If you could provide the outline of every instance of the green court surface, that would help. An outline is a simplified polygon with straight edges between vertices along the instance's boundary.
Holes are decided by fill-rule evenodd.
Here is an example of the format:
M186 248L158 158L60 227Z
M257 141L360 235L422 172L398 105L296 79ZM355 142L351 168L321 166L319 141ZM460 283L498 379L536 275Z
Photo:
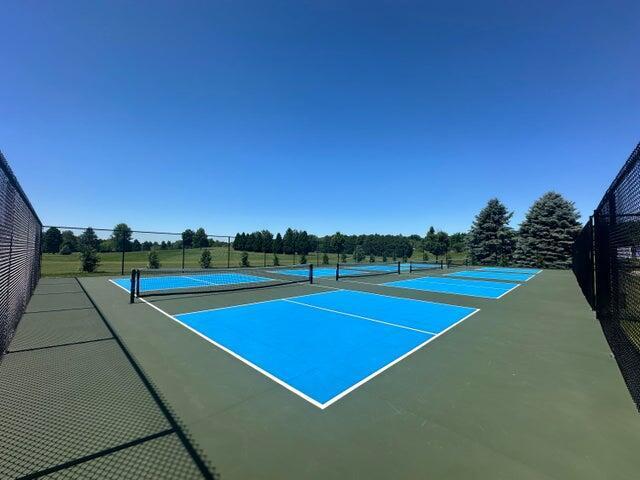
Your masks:
M135 478L142 457L155 466L154 478L194 478L199 474L180 436L136 376L115 343L107 326L111 327L166 404L196 450L225 479L323 479L332 478L401 479L432 478L576 479L637 478L639 466L640 425L637 412L598 324L583 297L570 271L544 271L499 301L380 286L390 278L382 276L359 281L318 279L315 285L298 285L226 293L168 296L129 305L126 292L100 277L42 280L0 369L0 381L23 386L20 395L0 401L3 415L14 420L0 423L1 438L20 430L22 441L11 442L9 458L28 458L27 462L3 470L25 475L77 457L170 429L167 434L140 444L150 452L122 450L120 463L111 456L117 478ZM310 294L337 288L375 293L480 309L476 314L326 408L321 410L166 316L196 311ZM70 385L82 385L79 395L66 395Z

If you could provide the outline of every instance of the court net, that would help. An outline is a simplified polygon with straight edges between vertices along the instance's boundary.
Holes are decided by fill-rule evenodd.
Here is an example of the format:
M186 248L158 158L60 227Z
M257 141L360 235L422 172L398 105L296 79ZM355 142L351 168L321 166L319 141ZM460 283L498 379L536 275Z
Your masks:
M392 262L394 263L348 264L344 264L338 263L336 269L336 280L348 277L358 277L382 275L395 274L400 274L401 270L401 266L400 262Z
M144 297L230 291L261 288L300 283L313 283L313 265L295 265L279 267L244 267L225 269L169 270L165 269L138 269L132 271L131 280L131 301L135 296Z
M444 265L442 261L436 261L430 262L426 261L418 262L411 261L409 264L409 272L412 273L412 272L425 271L439 269L443 269Z

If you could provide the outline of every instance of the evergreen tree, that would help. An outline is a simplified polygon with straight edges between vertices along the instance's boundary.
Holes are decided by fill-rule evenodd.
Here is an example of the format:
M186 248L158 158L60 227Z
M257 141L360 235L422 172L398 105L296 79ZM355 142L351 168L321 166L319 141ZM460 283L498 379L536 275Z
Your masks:
M498 199L494 198L489 201L476 217L468 235L468 241L471 260L476 264L486 264L505 265L511 262L515 245L515 232L508 224L513 215Z
M435 251L433 252L436 256L436 260L439 256L448 254L450 246L450 241L449 236L445 231L440 231L436 233Z
M275 254L282 254L283 252L283 239L281 234L279 233L278 232L273 242L273 247L272 249Z
M43 249L44 253L58 253L60 249L62 242L62 235L59 229L55 227L50 227L43 236Z
M463 253L466 249L466 234L459 232L460 233L455 233L450 236L450 246L453 251L457 253Z
M364 250L361 245L357 245L354 250L353 255L354 260L358 263L363 261L365 259L365 255Z
M310 251L310 247L308 233L304 230L300 232L299 231L296 240L296 252L306 256Z
M306 264L307 262L307 258L305 254L302 254L299 261L299 264Z
M147 267L151 269L159 269L161 265L159 257L157 250L154 248L149 252L148 256L148 260Z
M186 248L191 248L193 245L194 234L193 230L189 229L186 229L186 230L182 232L182 238L183 246Z
M274 253L273 258L273 265L275 266L280 266L279 259L276 253Z
M118 252L122 252L124 246L124 251L131 251L131 246L132 230L128 225L124 223L120 223L115 226L113 230L111 238L112 246L113 250Z
M327 253L324 253L322 259L322 264L324 265L328 265L329 263L329 257Z
M91 273L96 270L100 262L100 258L95 248L89 247L85 247L82 251L80 255L81 265L81 270L85 272Z
M295 232L291 228L287 228L284 235L282 242L283 242L283 253L288 254L293 254L295 251L296 236Z
M210 268L212 260L212 256L210 250L208 249L204 249L201 254L201 256L199 262L201 268L205 269Z
M346 263L347 259L347 255L344 253L343 253L339 256L341 257L341 261L342 263Z
M520 227L514 258L519 265L531 267L546 268L570 268L572 260L572 245L576 236L580 232L579 215L574 204L555 192L548 192L533 203Z
M346 237L338 231L331 237L330 243L332 251L339 254L343 253L345 246L346 241Z
M243 251L241 255L241 260L240 265L244 267L249 267L250 265L248 252L244 251Z
M204 228L200 227L196 231L193 235L192 242L194 248L206 248L210 245Z
M428 231L425 237L423 244L423 250L427 252L431 253L435 255L434 251L437 249L437 237L435 227L431 226Z
M94 230L89 226L78 238L78 243L81 250L91 249L98 250L100 243L100 241L97 236Z
M263 230L261 233L262 239L262 243L263 251L267 253L272 253L274 252L273 247L274 240L273 235L269 230Z
M135 238L132 244L132 250L135 251L140 251L142 250L142 246L139 240Z
M62 232L62 243L60 249L70 250L70 252L74 252L78 251L78 242L76 237L71 230L66 230Z
M369 258L369 262L371 263L375 263L376 259L374 255L370 255Z

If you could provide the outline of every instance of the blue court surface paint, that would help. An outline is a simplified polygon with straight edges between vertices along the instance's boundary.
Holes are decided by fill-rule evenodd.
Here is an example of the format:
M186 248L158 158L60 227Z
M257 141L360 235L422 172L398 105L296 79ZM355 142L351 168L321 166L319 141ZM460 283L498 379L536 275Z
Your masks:
M519 273L495 272L475 270L473 271L463 271L447 274L447 276L454 277L459 277L483 279L494 280L499 280L521 282L525 282L532 278L535 275Z
M213 273L209 274L180 275L140 278L140 292L159 290L163 290L193 288L211 286L230 285L246 283L258 283L271 281L271 279L262 277L237 273ZM131 283L130 279L112 279L111 281L130 292Z
M384 283L383 286L402 288L440 293L478 297L484 298L497 299L519 286L518 284L499 282L493 282L477 280L468 280L440 277L424 277L421 278Z
M510 273L516 273L531 274L535 275L543 271L539 269L524 268L510 267L483 267L478 269L480 271L488 271Z
M476 312L476 309L349 291L336 291L205 311L175 315L176 319L187 326L320 408L325 408L366 381L425 344L437 335Z

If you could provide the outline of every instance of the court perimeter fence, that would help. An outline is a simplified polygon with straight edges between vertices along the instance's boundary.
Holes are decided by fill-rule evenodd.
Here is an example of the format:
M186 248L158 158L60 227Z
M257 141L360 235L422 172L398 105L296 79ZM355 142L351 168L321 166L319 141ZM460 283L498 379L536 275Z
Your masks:
M573 251L573 270L582 291L597 317L635 403L640 411L640 144L638 144L608 189L594 212L575 241Z
M2 152L0 152L0 282L1 286L0 291L0 358L6 350L13 336L18 323L26 308L40 276L40 257L42 224L30 202L8 164Z

